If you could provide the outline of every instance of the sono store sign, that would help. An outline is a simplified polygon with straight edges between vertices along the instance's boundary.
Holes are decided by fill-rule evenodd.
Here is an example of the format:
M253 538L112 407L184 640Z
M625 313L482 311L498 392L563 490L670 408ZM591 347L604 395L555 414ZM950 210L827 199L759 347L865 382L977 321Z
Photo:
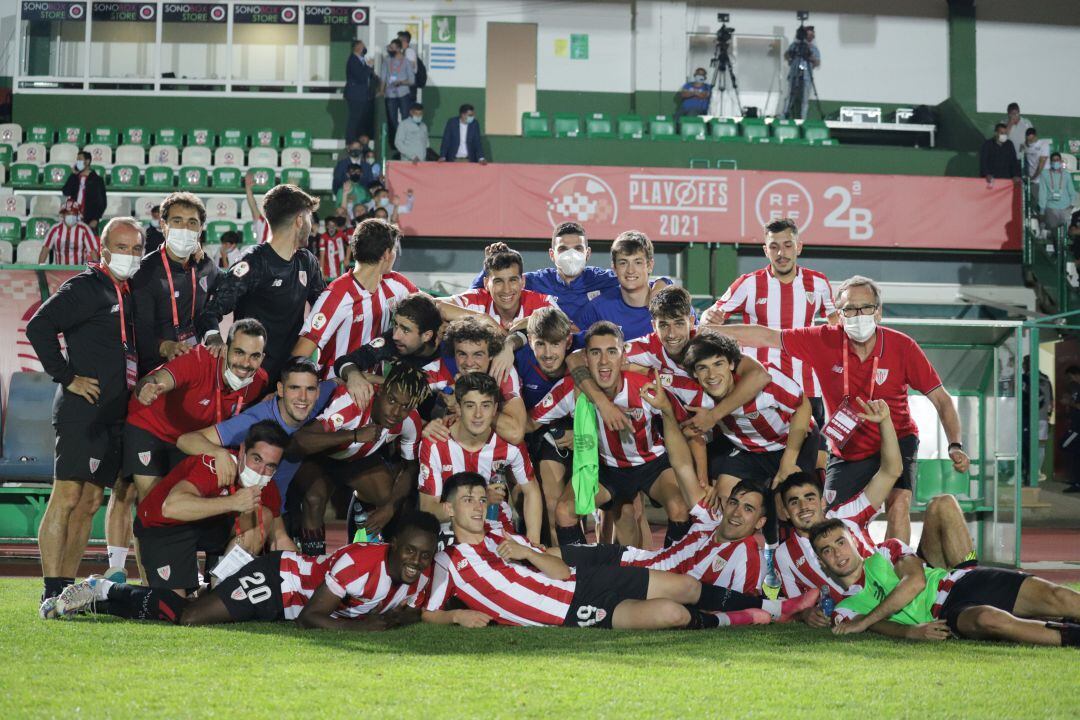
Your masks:
M154 22L156 18L156 5L148 3L114 2L93 2L91 12L92 19L96 22Z
M224 4L206 3L164 3L162 10L162 17L164 22L194 23L223 23L227 21L227 9Z
M51 22L60 21L70 21L83 22L86 18L86 2L68 2L56 0L24 0L21 5L21 20L34 22L47 21Z

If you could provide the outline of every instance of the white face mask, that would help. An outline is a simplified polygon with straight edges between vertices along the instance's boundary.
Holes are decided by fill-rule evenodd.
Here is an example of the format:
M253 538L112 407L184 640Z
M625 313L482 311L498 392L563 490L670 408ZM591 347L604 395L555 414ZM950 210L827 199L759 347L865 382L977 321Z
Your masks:
M73 226L77 223L78 219L77 215L71 214L65 215L65 216L63 221L65 225L69 227Z
M998 134L997 138L999 143L1003 143L1008 140L1008 135L1006 134Z
M388 197L383 197L378 200L378 205L385 208L390 205L390 201Z
M106 263L108 268L116 278L122 282L131 278L139 269L141 262L141 257L132 255L115 254L110 251L110 256Z
M241 378L232 371L230 367L226 364L223 373L223 377L226 382L232 391L237 391L253 383L255 372L246 378Z
M82 160L77 160L75 163L75 167L76 171L81 172L85 169L85 162Z
M272 476L261 475L253 469L245 465L241 470L238 477L241 487L256 487L263 488L272 480Z
M581 273L586 264L586 257L585 253L573 249L569 249L558 255L556 259L556 266L562 273L568 277L576 277Z
M877 326L875 317L872 315L859 315L854 317L844 317L844 328L847 335L853 340L857 342L865 342L874 334Z
M199 247L199 233L193 230L182 228L169 228L166 243L168 247L174 254L183 259L187 258Z
M706 76L702 75L695 75L694 77L694 81L701 83L705 82L706 78Z

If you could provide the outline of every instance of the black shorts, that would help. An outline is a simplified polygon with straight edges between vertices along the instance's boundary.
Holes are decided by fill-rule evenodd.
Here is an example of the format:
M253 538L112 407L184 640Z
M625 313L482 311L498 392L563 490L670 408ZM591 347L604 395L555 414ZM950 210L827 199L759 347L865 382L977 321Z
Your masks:
M593 627L611 629L615 608L625 600L647 600L649 573L648 568L600 565L582 567L576 574L576 587L570 609L562 625L570 627Z
M610 565L620 565L622 555L627 546L616 544L572 544L560 547L562 559L566 565L576 568Z
M280 564L281 552L271 552L256 558L220 583L211 593L221 599L233 621L238 622L253 620L275 621L285 619L281 586Z
M612 500L600 508L606 510L616 504L633 501L640 491L648 495L652 486L663 472L671 467L669 458L666 453L660 457L642 464L627 468L610 467L603 464L599 465L599 483L612 495Z
M383 447L368 456L344 460L327 457L317 457L313 459L323 471L327 480L336 485L349 486L363 474L373 468L380 467L388 467L389 463Z
M707 443L706 447L708 470L708 480L715 481L724 472L724 463L727 458L735 449L730 440L721 432L717 429L713 429L713 438Z
M722 474L733 476L742 480L749 480L765 487L769 486L779 470L784 450L779 450L756 453L743 450L735 450L724 459ZM803 471L810 474L815 474L819 443L817 437L818 433L815 429L805 439L797 458L797 465Z
M825 411L822 397L810 397L808 400L811 407L812 416L818 433L818 450L828 452L828 442L824 434L819 431L825 427Z
M134 524L134 533L139 541L139 557L146 574L145 581L150 587L183 590L197 588L199 584L198 552L202 551L208 555L222 555L231 536L233 527L232 517L219 517L173 526L153 527L145 528L137 518Z
M970 571L956 582L938 613L939 618L945 620L954 634L961 636L957 624L959 616L964 610L978 606L990 606L1012 614L1022 583L1031 575L1019 571L997 568L978 567Z
M856 461L846 461L830 454L827 466L824 498L828 506L835 507L849 500L864 489L879 469L881 456L876 454L867 458ZM898 439L902 460L902 473L893 488L910 491L914 486L917 470L917 454L919 442L917 435L908 435Z
M159 438L149 431L126 423L123 432L123 453L122 474L125 478L136 475L164 477L187 456L174 445Z
M71 480L89 482L105 487L113 486L122 467L123 422L107 424L93 422L87 423L59 422L53 424L56 431L55 448L54 477L59 480Z

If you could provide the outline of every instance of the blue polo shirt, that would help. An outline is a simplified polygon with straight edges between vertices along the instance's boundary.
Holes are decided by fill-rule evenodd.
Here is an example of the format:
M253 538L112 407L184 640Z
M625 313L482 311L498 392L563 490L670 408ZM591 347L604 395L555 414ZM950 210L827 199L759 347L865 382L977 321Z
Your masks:
M551 379L541 370L531 346L527 345L515 352L515 367L521 379L521 396L527 410L531 411L548 393L551 389L562 377Z
M577 325L581 331L577 337L577 344L584 346L584 334L593 323L603 320L610 321L621 327L625 341L636 339L652 332L652 319L647 306L639 307L632 307L625 303L620 292L613 297L602 296L591 301L581 312L581 322Z
M681 90L686 91L698 91L705 90L709 94L704 98L689 97L681 100L681 111L684 113L692 113L707 114L711 98L711 87L705 83L698 85L693 82L687 82L682 86Z

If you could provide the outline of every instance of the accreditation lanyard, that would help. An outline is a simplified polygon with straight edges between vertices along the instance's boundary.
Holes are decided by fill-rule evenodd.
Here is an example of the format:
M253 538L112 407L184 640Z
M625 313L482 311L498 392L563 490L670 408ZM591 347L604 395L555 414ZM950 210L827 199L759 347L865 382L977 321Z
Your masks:
M822 431L826 438L832 441L838 449L843 449L857 430L862 421L851 402L849 374L849 353L845 339L842 351L843 381L844 394L840 403L832 412L828 422ZM879 361L879 356L874 356L870 378L870 386L867 401L873 400L874 382L876 377Z
M134 341L134 327L132 341L129 346L126 329L126 320L123 295L128 283L119 284L105 268L103 264L98 263L94 267L110 281L114 288L116 293L119 318L121 339L125 357L125 369L127 389L132 391L138 379L138 367Z
M843 370L844 400L850 399L849 382L849 354L845 339L845 346L843 349ZM873 399L874 389L874 382L877 372L880 356L875 356L872 365L872 370L870 376L870 385L867 400L868 402Z
M184 342L190 345L195 345L194 331L190 328L185 334L181 332L174 284L169 261L163 249L160 255L168 283L173 323L177 341ZM191 287L191 322L193 327L195 315L196 293L196 276L195 265L193 262L190 269Z

